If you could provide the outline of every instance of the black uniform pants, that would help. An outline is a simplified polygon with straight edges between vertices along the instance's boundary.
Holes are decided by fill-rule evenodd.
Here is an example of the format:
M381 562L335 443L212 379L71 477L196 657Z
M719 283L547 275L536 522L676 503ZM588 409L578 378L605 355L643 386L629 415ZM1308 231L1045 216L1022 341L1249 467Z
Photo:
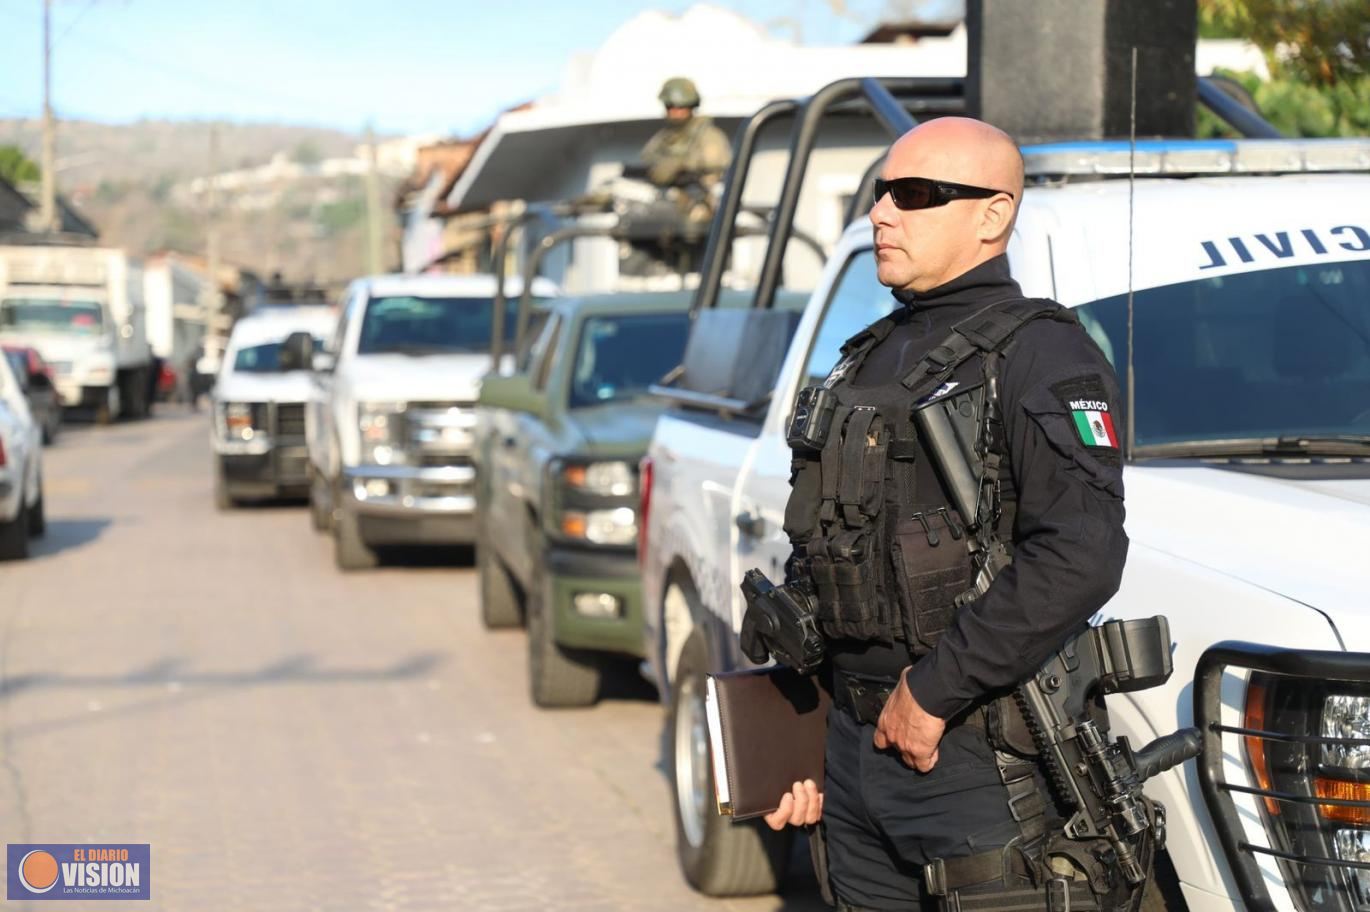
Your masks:
M962 724L948 731L941 742L938 764L926 775L908 767L894 751L877 751L873 744L874 724L860 724L844 710L834 707L829 717L823 818L831 886L840 901L854 908L877 910L935 909L923 884L923 865L934 860L964 857L1007 845L1021 831L1009 812L1008 794L997 769L994 753L980 728Z

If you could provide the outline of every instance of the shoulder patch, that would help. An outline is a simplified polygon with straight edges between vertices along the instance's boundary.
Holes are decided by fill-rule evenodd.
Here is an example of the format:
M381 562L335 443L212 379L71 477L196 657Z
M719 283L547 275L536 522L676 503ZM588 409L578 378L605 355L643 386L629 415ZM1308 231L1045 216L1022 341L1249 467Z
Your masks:
M1112 406L1101 376L1096 374L1082 376L1054 384L1050 390L1061 402L1062 407L1069 413L1081 442L1090 447L1117 451L1120 447L1118 430L1114 422L1116 411Z

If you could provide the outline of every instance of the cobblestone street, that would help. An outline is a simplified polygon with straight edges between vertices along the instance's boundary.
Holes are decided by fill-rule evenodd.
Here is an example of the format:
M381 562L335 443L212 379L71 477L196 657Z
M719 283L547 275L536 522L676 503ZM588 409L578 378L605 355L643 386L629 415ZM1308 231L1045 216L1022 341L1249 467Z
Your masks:
M222 514L213 509L206 417L166 406L155 420L106 428L69 427L45 456L49 532L30 561L0 565L0 813L6 842L142 841L152 844L152 901L143 908L184 910L335 909L803 910L824 908L798 855L789 895L726 901L703 898L687 888L676 866L670 799L660 748L663 713L649 687L626 671L599 708L563 713L539 712L527 702L523 633L488 634L480 627L470 555L410 554L378 571L345 576L334 569L330 540L313 532L301 505L249 507Z

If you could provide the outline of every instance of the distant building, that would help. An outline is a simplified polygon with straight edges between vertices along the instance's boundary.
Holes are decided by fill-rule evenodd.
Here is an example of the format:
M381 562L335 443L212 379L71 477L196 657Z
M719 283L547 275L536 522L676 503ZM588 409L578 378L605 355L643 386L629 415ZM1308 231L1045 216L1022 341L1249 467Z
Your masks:
M15 185L0 177L0 243L82 243L96 240L99 235L98 229L86 219L59 193L57 204L61 230L55 235L35 230L37 218L41 208L38 186L29 184Z
M803 97L839 78L854 76L959 76L965 73L965 37L927 38L914 47L874 44L807 48L773 35L736 13L702 3L677 16L659 12L643 12L617 29L595 52L573 57L557 90L526 107L502 115L475 147L474 154L445 193L430 185L431 198L416 198L406 217L404 269L419 272L442 260L449 252L431 223L443 213L483 212L504 201L548 202L573 198L619 177L625 163L636 162L645 142L664 122L657 93L664 79L679 75L694 79L704 100L700 111L730 134L747 118L772 99ZM846 207L864 171L887 141L871 124L832 123L811 165L798 227L827 247L841 235ZM603 240L582 240L547 259L547 273L570 292L610 287L618 276L616 245ZM765 138L749 180L746 201L762 206L773 205L786 162L784 126ZM787 277L803 285L816 279L822 257L806 252L787 264ZM735 251L734 264L741 272L759 260L762 242L743 241Z

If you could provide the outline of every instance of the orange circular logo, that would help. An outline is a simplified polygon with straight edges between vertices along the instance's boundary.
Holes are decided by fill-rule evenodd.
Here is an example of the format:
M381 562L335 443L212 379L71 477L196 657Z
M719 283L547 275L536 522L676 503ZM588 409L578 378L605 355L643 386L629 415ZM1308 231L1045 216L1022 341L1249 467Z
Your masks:
M19 877L23 886L30 892L43 893L51 889L56 883L58 875L58 862L52 854L43 850L35 850L25 854L20 863Z

